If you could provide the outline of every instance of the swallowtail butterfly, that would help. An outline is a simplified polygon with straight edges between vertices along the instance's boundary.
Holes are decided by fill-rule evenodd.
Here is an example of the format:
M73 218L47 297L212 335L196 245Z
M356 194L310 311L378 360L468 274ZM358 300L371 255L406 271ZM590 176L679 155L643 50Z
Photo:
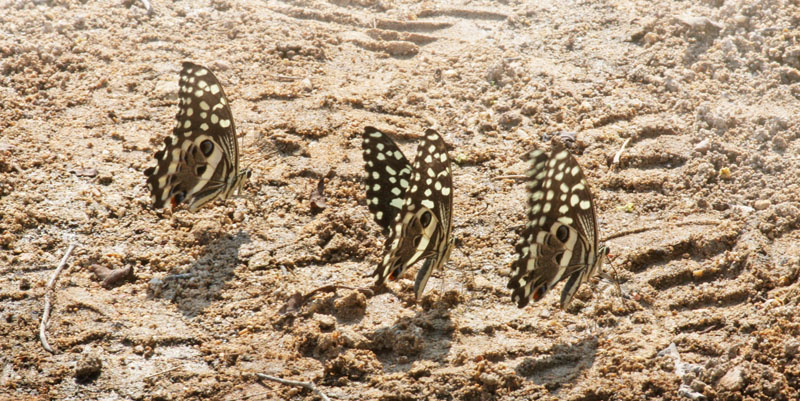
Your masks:
M242 188L250 174L249 170L239 171L239 154L233 117L221 84L209 69L189 62L183 62L179 82L179 108L172 136L165 138L165 147L154 154L158 165L146 169L147 184L152 193L153 208L160 209L169 201L173 209L184 201L192 212L205 204L218 198L225 199Z
M391 280L398 278L410 267L421 259L426 259L416 278L414 289L417 298L421 297L431 273L447 261L453 245L452 236L452 178L449 158L444 140L437 131L428 128L419 144L413 166L408 161L391 138L374 127L365 127L362 145L366 171L367 204L376 222L382 227L387 235L384 256L373 274L376 278L376 285L382 285L387 278Z
M561 307L565 308L573 298L580 285L602 271L601 267L608 255L608 247L599 246L594 203L589 187L579 164L563 145L556 143L550 152L535 150L528 155L529 168L526 174L528 197L528 222L516 247L518 258L512 268L512 276L508 286L512 290L512 298L520 308L525 307L530 300L537 301L560 281L566 280L561 296Z

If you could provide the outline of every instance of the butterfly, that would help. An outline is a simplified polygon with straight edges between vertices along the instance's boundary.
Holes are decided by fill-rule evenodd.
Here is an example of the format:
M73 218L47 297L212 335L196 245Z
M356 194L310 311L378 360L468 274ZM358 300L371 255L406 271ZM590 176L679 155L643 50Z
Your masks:
M529 168L526 174L528 197L528 222L515 248L519 257L512 266L512 276L507 287L512 289L512 298L520 308L525 307L530 300L538 301L560 281L566 280L561 296L561 307L565 308L573 298L578 288L585 282L597 274L604 275L600 270L610 251L606 246L599 246L594 201L580 165L563 145L556 143L550 152L535 150L528 155Z
M431 128L426 131L418 147L413 166L409 162L392 139L374 127L365 127L362 145L366 174L367 204L372 215L387 236L383 258L372 275L376 278L376 285L381 286L387 278L393 280L399 277L410 267L422 259L426 259L415 280L414 290L417 298L421 297L431 273L447 262L453 246L452 233L452 178L447 146L439 133Z
M147 177L147 184L152 194L152 204L155 209L161 209L169 201L173 209L181 203L186 203L190 211L194 212L203 205L218 198L226 199L234 193L239 192L252 173L248 170L239 170L239 153L234 123L228 101L218 80L208 68L184 61L179 82L179 109L172 135L165 138L165 145L163 149L155 153L156 166L147 168L144 173Z

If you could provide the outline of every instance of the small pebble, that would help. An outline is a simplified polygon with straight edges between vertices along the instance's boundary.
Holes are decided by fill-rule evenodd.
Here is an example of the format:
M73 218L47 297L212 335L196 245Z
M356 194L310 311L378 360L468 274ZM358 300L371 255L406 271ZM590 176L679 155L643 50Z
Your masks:
M313 85L310 79L308 78L306 78L301 81L301 85L305 91L309 92L313 90Z
M90 381L96 378L100 374L102 367L102 363L96 352L90 351L84 353L76 363L74 375L77 381L82 382Z
M786 356L792 358L790 357L794 357L797 353L798 349L800 349L800 343L796 340L789 340L784 346L784 351Z
M314 314L314 320L318 323L320 330L330 330L334 328L336 324L336 320L333 316L329 315L319 314Z
M735 367L735 368L727 372L720 380L718 384L718 388L728 391L737 391L741 390L744 386L744 381L743 372L741 367Z
M213 62L212 63L212 68L216 71L225 71L230 70L231 66L227 61L221 60L217 60Z
M702 141L695 145L694 150L703 154L705 154L710 148L711 142L707 139L702 140Z
M761 199L760 200L756 200L753 205L754 209L759 210L764 210L768 208L771 204L770 200Z
M659 35L653 32L648 32L648 33L644 35L643 39L644 41L647 45L651 45L659 41L660 39Z
M483 385L490 387L495 387L499 385L500 383L499 377L495 374L491 373L484 373L479 376L479 379Z

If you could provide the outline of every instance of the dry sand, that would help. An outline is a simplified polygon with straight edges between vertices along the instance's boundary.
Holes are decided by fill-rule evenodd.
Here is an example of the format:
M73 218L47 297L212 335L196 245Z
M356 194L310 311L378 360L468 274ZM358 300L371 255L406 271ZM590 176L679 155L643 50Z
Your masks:
M333 400L787 400L800 398L799 319L800 218L799 187L800 5L795 1L473 1L446 3L382 0L232 1L153 1L150 15L140 1L0 0L0 399L145 400L319 400L310 390L255 379L254 372L313 383ZM408 155L425 128L435 126L452 146L456 248L446 268L433 276L423 299L414 303L412 274L378 292L345 289L317 292L298 309L284 308L294 295L332 284L365 288L382 251L383 237L365 207L360 133L367 124L392 132ZM574 149L597 198L601 236L608 240L627 300L605 282L584 286L568 311L558 309L558 288L537 304L518 310L506 288L515 242L525 222L524 185L498 176L523 173L525 152L548 145L553 135L575 136ZM180 65L186 59L208 66L223 81L242 140L242 163L255 171L244 196L192 212L152 212L143 173L174 123ZM78 244L57 284L48 334L56 354L46 352L37 340L46 283L70 243ZM132 268L136 277L107 290L94 275L97 268ZM327 209L312 214L308 197L325 175ZM615 166L613 158L627 139L628 144Z

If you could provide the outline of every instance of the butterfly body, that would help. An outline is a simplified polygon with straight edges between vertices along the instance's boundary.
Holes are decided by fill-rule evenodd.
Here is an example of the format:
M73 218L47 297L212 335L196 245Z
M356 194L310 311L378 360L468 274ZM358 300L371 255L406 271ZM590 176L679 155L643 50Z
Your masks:
M528 206L528 222L515 248L519 257L513 266L508 288L512 289L512 298L522 309L530 300L537 301L559 282L566 280L561 296L561 308L568 305L582 283L599 273L608 253L608 248L598 245L597 224L593 199L581 168L575 159L564 147L556 144L551 152L536 150L529 154L529 168L527 174Z
M373 274L376 278L376 285L382 285L387 278L393 280L399 277L409 268L422 259L426 260L415 279L415 294L420 297L432 272L442 266L447 260L453 245L452 236L452 179L449 158L444 140L434 129L427 130L418 148L413 165L409 163L397 146L387 135L372 127L365 127L362 144L366 170L367 202L375 220L387 234L384 255Z
M146 169L147 184L151 191L153 207L157 209L163 208L168 200L173 209L184 202L191 212L207 203L219 198L223 200L242 189L251 171L239 169L239 153L234 122L228 101L220 83L209 69L189 62L184 62L182 68L179 84L179 109L172 135L166 138L164 148L154 154L158 165Z

